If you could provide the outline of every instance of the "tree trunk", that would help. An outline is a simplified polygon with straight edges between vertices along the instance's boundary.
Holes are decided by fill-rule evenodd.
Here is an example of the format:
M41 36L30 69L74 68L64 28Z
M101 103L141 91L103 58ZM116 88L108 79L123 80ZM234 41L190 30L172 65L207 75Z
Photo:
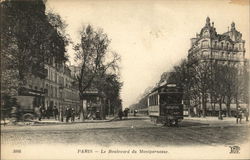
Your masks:
M111 108L110 99L108 99L108 116L111 115Z
M212 108L212 116L216 116L216 112L215 107L216 103L214 102L211 104Z
M220 99L219 102L219 115L218 119L221 120L223 119L222 114L222 99Z
M204 96L206 95L202 94L202 116L205 117L206 117L206 104L205 97Z
M83 103L85 103L85 99L84 101L81 97L80 102L80 111L79 109L80 113L80 120L82 123L85 119L86 117L85 113L86 115L86 106L84 105L87 105Z
M190 105L188 105L188 116L191 117L191 112L190 114L191 110Z
M64 119L63 117L64 117L63 113L64 114L63 110L63 106L59 106L59 119L62 123Z
M188 116L191 117L191 111L190 98L188 96L187 104L188 112Z
M231 112L230 103L228 101L226 105L227 109L227 117L231 117Z

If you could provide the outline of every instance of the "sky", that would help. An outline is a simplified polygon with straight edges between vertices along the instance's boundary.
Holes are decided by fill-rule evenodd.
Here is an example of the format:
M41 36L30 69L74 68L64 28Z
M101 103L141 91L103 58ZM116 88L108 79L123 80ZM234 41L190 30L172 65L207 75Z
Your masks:
M179 0L173 1L167 0L163 1L151 0L93 0L48 0L46 4L47 9L51 9L62 17L68 25L66 31L70 36L74 43L78 43L80 38L79 33L82 25L90 24L97 28L102 28L111 40L110 48L115 51L121 56L121 81L124 83L121 91L121 96L123 103L123 107L128 107L136 101L140 95L142 95L145 89L156 84L159 80L162 73L167 71L171 71L172 67L180 62L180 60L186 58L191 44L190 39L200 32L201 28L205 26L206 17L209 16L216 29L217 33L221 34L227 31L232 22L235 22L237 30L243 34L243 39L246 40L246 54L249 59L249 1L243 0L244 3L238 3L243 1L215 0L204 1L198 0ZM73 65L74 51L70 45L67 52Z

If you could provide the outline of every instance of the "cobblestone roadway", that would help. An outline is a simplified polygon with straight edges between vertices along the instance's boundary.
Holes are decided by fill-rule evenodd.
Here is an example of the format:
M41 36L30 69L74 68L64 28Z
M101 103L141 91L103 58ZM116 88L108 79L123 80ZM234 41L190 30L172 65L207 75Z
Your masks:
M171 127L171 128L153 125L147 117L132 117L126 120L98 123L81 123L73 124L53 125L31 126L2 126L1 141L2 144L48 144L52 143L65 144L97 144L107 146L118 144L127 145L153 145L158 146L181 145L220 145L222 144L227 145L238 144L244 141L247 141L249 130L249 125L242 125L236 126L228 125L218 126L220 125L210 126L207 124L195 122L191 120L184 120L179 127Z

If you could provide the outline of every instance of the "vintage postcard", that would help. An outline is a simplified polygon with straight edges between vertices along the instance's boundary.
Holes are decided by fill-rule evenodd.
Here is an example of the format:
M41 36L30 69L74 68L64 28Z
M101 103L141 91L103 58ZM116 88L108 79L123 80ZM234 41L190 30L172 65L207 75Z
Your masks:
M114 0L1 0L1 129L1 160L42 159L92 159L96 160L103 159L133 159L137 160L154 159L250 159L249 85L250 31L249 20L250 4L249 0Z

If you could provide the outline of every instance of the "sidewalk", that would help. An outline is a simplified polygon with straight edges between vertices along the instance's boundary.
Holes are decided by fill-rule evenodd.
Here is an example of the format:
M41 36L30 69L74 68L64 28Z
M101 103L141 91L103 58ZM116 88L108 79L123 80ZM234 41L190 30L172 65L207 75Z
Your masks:
M109 122L114 120L118 117L113 116L109 116L108 118L107 116L105 120L91 120L85 119L84 121L80 121L80 119L75 119L74 123L73 121L72 123L70 119L69 122L66 122L66 118L65 117L63 122L62 122L58 120L52 119L54 118L48 119L43 119L40 121L37 119L31 121L25 122L18 122L15 124L20 125L27 125L44 124L66 124L83 123L98 123ZM10 125L11 123L11 121L9 120L5 120L5 125ZM4 121L2 119L1 121L1 125L4 125Z
M210 126L239 126L246 125L250 126L250 121L246 122L246 120L244 117L241 121L241 123L236 124L236 118L234 117L223 117L223 120L219 120L218 117L204 117L206 118L202 117L184 117L184 120L195 122L207 124Z

